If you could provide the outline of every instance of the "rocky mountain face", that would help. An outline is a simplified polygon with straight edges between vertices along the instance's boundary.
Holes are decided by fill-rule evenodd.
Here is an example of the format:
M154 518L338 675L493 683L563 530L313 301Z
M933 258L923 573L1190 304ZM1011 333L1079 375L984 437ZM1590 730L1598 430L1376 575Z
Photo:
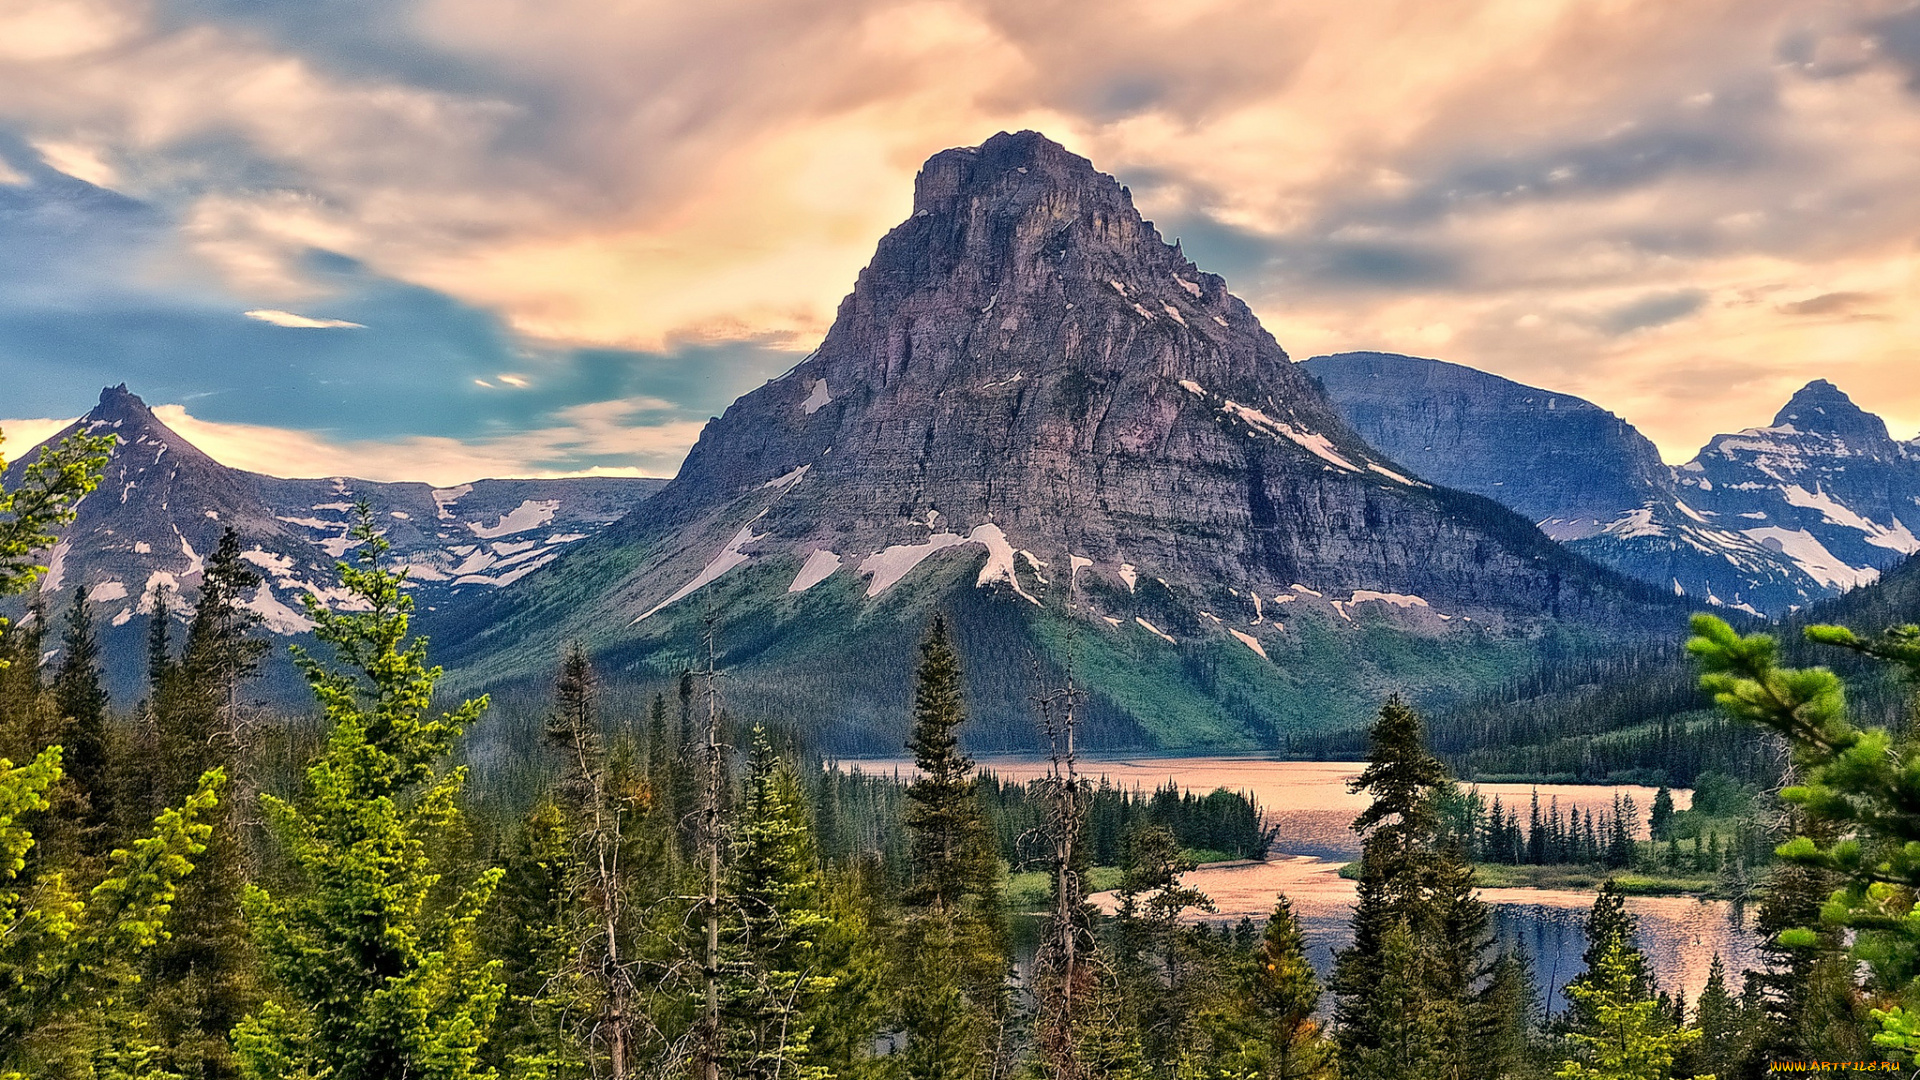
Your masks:
M1891 438L1882 419L1864 411L1827 380L1815 380L1796 393L1767 426L1714 437L1695 458L1675 471L1683 492L1714 518L1792 560L1828 589L1839 591L1872 581L1881 570L1920 550L1920 454Z
M1716 605L1777 616L1868 581L1900 557L1917 549L1913 529L1920 521L1920 454L1890 438L1882 421L1858 409L1831 384L1819 380L1800 391L1769 427L1716 437L1694 460L1676 469L1663 465L1653 445L1622 419L1576 397L1528 386L1443 361L1375 353L1317 357L1301 364L1319 381L1342 414L1367 440L1435 481L1492 497L1535 521L1543 531L1583 554L1638 579Z
M367 499L424 609L456 601L464 594L497 588L551 561L563 549L625 515L664 483L653 479L487 480L451 489L350 479L286 480L231 469L214 461L155 417L141 399L122 386L106 389L93 411L48 441L55 442L81 428L118 435L102 484L79 504L77 519L50 553L39 593L56 612L78 587L96 607L96 622L120 638L143 632L157 590L166 589L175 612L185 615L195 600L205 558L228 526L237 531L245 558L263 575L263 583L246 603L275 635L300 634L311 628L300 598L309 593L328 605L342 601L334 565L350 551L346 533L356 500ZM136 646L109 651L137 660L143 653ZM115 671L115 683L127 686L137 674ZM20 459L23 466L40 451L36 447Z
M1377 352L1357 352L1310 358L1299 365L1319 382L1341 415L1367 441L1434 482L1491 497L1533 521L1552 538L1568 542L1596 534L1622 516L1666 497L1673 480L1656 447L1626 421L1580 398L1534 388L1456 364Z
M1363 653L1363 626L1432 642L1436 660L1454 639L1494 654L1551 623L1622 635L1678 619L1655 595L1567 552L1494 502L1432 485L1363 441L1219 278L1197 267L1138 215L1124 186L1042 136L1026 131L934 155L918 175L912 216L884 237L818 350L791 371L741 398L706 428L676 479L632 518L474 610L461 635L492 672L540 669L561 637L581 637L636 669L661 669L691 649L692 624L710 602L738 658L776 652L791 674L849 661L800 644L831 620L837 648L859 645L904 688L910 644L930 606L973 608L992 597L999 622L969 642L973 663L1016 661L1031 650L1055 665L1111 669L1106 701L1144 742L1243 738L1262 716L1323 727L1334 717L1306 686L1315 665L1344 668L1358 713L1378 707L1372 691L1391 684L1427 690L1448 678L1431 671L1394 679ZM1170 715L1171 681L1206 699L1185 716ZM1025 682L986 707L1025 712ZM1158 690L1120 686L1170 667Z

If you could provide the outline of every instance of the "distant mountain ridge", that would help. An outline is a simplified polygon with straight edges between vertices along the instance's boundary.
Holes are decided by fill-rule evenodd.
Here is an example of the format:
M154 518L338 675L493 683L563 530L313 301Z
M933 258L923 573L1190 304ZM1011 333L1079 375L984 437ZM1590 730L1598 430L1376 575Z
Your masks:
M1522 513L1569 547L1638 579L1720 606L1776 616L1873 580L1883 568L1920 549L1920 452L1889 437L1883 421L1861 410L1828 381L1818 379L1797 393L1768 427L1715 437L1692 461L1675 469L1662 464L1653 445L1623 420L1588 402L1442 361L1380 353L1347 353L1302 362L1363 437L1436 481L1487 495Z
M665 483L650 479L484 480L450 489L349 479L284 480L222 466L160 421L125 385L105 389L95 409L19 458L11 478L45 447L81 429L119 436L100 487L79 503L78 517L47 556L48 570L37 591L56 612L75 588L84 589L103 628L121 638L143 630L158 588L168 590L177 613L193 604L205 559L227 527L236 529L245 557L265 580L245 603L274 635L295 635L312 628L299 599L306 593L331 606L347 599L337 584L336 562L350 553L345 535L356 500L367 499L422 608L433 608L474 591L495 589L551 561L559 551L618 519ZM137 647L109 650L124 666L143 655ZM124 687L138 680L132 671L114 671L114 682Z
M1371 710L1388 687L1443 692L1543 632L1618 636L1678 630L1679 604L1572 555L1494 502L1427 483L1360 439L1219 277L1199 269L1140 217L1120 183L1040 135L1023 131L932 156L917 178L912 215L883 238L817 351L785 375L742 397L706 427L675 480L629 519L460 614L453 661L488 677L537 677L564 639L586 640L611 666L663 676L695 651L702 613L713 604L728 658L792 683L868 680L807 719L885 730L905 689L911 648L930 609L957 609L972 664L1097 668L1112 676L1095 692L1119 733L1150 745L1257 745L1259 725L1324 724L1328 708ZM1023 671L1013 685L974 688L981 712L1025 717L1031 680ZM1369 653L1366 632L1409 643L1401 666Z

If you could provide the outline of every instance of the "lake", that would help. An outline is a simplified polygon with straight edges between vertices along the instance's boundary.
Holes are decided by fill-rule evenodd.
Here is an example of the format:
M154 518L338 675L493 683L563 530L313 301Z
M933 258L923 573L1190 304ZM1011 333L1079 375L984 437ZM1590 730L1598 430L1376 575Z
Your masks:
M1283 762L1215 757L1094 759L1080 761L1082 774L1124 788L1150 791L1169 782L1203 794L1221 787L1252 794L1279 832L1268 862L1212 865L1188 873L1183 882L1207 892L1219 910L1204 920L1232 924L1244 916L1263 921L1279 892L1288 896L1304 926L1314 964L1324 975L1334 949L1348 943L1347 922L1355 896L1355 883L1338 876L1340 867L1358 855L1359 843L1349 824L1367 806L1367 796L1348 792L1347 783L1364 769L1364 762ZM1637 944L1646 952L1661 987L1696 1000L1716 952L1722 957L1737 992L1739 972L1758 964L1757 938L1735 906L1725 901L1672 897L1630 897L1625 903L1639 921ZM1555 1010L1566 1006L1560 992L1569 978L1580 973L1585 942L1580 925L1594 898L1588 890L1480 889L1493 911L1496 932L1503 941L1522 944L1533 958L1539 991ZM1518 806L1524 828L1529 800L1537 789L1543 809L1557 801L1563 815L1573 808L1610 810L1616 795L1631 795L1640 811L1641 838L1655 789L1638 786L1481 784L1477 790L1490 802L1497 795L1505 806ZM983 758L978 765L1008 779L1029 780L1045 775L1049 763L1029 758ZM848 762L867 772L912 773L911 760ZM1691 791L1672 792L1677 810L1690 806ZM1103 893L1094 899L1110 910L1113 897Z

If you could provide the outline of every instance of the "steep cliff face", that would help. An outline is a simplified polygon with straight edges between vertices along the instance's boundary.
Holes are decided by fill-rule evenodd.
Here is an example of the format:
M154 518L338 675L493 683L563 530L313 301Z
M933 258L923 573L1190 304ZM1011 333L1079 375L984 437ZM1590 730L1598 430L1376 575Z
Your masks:
M770 483L783 493L755 517L746 551L832 552L852 574L871 552L984 529L1054 565L1089 559L1083 573L1122 582L1121 565L1209 590L1233 586L1268 595L1302 582L1322 591L1420 593L1462 608L1529 618L1556 610L1610 618L1622 613L1617 589L1495 511L1411 477L1355 434L1219 277L1199 270L1141 219L1121 185L1042 136L1024 132L933 157L918 178L914 215L884 239L817 353L780 379L742 398L704 432L679 475L660 496L660 511L690 520L743 498L757 504Z
M1654 444L1623 419L1579 397L1535 388L1457 364L1394 354L1361 352L1311 358L1300 365L1320 382L1342 416L1367 441L1437 483L1491 497L1533 521L1553 539L1567 541L1594 535L1624 515L1667 500L1673 481Z
M883 239L818 350L785 375L744 396L708 426L672 484L592 550L529 579L472 629L512 648L539 622L514 615L567 575L617 574L589 602L552 613L608 649L640 655L715 582L762 574L788 598L841 588L875 604L934 582L943 566L1034 615L1060 613L1135 650L1220 642L1257 666L1330 624L1336 637L1360 613L1438 637L1467 622L1511 630L1558 618L1625 632L1649 620L1646 592L1554 545L1524 521L1484 499L1429 485L1360 439L1219 277L1198 269L1139 216L1123 186L1044 137L1025 131L933 156L918 177L913 214Z

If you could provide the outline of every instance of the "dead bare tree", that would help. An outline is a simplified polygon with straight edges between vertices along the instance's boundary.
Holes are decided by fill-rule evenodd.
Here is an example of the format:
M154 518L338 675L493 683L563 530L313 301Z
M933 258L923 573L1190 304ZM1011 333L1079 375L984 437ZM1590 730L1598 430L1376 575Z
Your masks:
M576 958L577 971L597 984L600 1007L590 1026L590 1039L605 1046L612 1080L627 1080L634 1043L634 1004L637 992L630 961L623 956L622 937L628 920L626 875L620 861L625 847L624 808L613 798L597 712L595 676L585 651L572 644L565 654L556 688L556 708L546 724L547 736L567 755L568 766L559 788L573 822L578 893L584 898L588 918Z
M1087 815L1088 781L1077 773L1076 709L1085 692L1077 687L1070 667L1061 686L1044 690L1033 698L1049 748L1049 773L1037 783L1046 815L1039 833L1045 859L1053 878L1053 903L1036 958L1036 1051L1054 1080L1080 1080L1083 1074L1079 1050L1079 1033L1096 978L1092 918L1087 899L1086 856L1082 843Z
M726 793L725 758L718 681L724 675L717 667L716 633L717 617L710 606L704 618L705 669L694 673L703 680L708 707L704 762L700 839L701 850L706 866L706 885L701 905L705 926L705 947L703 966L705 998L700 1049L705 1080L720 1080L723 1036L721 1014L722 978L721 932L722 922L722 868L725 839L724 798Z

